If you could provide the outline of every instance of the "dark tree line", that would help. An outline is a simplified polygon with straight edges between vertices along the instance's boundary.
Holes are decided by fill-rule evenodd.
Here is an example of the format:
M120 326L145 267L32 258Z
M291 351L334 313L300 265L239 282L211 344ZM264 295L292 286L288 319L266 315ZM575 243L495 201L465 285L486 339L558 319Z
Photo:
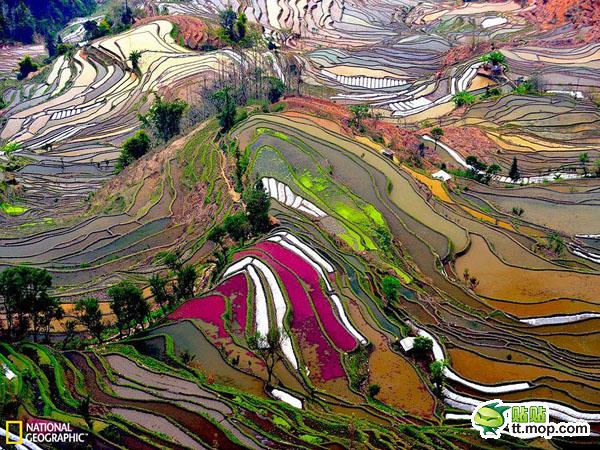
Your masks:
M5 269L0 275L0 311L4 316L4 324L2 330L6 340L11 341L22 339L27 335L30 329L33 334L33 338L36 342L40 333L44 333L48 337L52 321L63 317L64 313L57 298L50 295L49 291L52 286L52 277L46 270L25 266L17 266Z
M95 0L6 0L0 0L0 40L13 40L25 43L32 43L35 32L42 35L54 35L66 25L72 18L90 15L94 10L96 6Z

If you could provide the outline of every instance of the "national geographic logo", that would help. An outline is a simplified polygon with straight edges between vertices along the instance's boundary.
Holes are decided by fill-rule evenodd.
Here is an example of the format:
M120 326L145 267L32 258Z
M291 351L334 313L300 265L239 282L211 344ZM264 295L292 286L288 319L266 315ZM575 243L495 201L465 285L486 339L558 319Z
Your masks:
M88 433L83 433L72 429L71 424L67 423L62 423L38 419L34 419L26 422L20 421L5 421L5 443L8 445L23 445L24 443L45 444L78 444L85 443Z
M21 445L23 442L23 421L6 421L5 428L6 433L5 438L5 443L8 445Z

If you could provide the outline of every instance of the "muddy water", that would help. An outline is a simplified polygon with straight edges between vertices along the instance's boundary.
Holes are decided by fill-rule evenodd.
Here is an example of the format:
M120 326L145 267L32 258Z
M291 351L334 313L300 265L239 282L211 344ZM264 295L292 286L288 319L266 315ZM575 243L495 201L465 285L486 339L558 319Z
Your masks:
M497 299L504 299L520 303L536 303L556 299L572 299L590 303L592 305L597 304L597 294L600 290L600 275L585 274L561 270L533 270L505 265L493 254L483 238L472 234L472 245L468 253L456 259L456 272L460 274L466 269L479 280L478 294ZM590 307L582 307L581 312L588 311ZM559 310L553 313L558 314L564 313Z
M260 397L264 397L263 383L260 379L235 369L225 362L216 348L211 344L207 340L200 330L190 321L186 320L163 326L152 330L149 334L154 335L164 334L169 335L173 338L176 353L187 351L196 356L194 362L197 367L207 373L214 375L216 383L234 387Z
M373 345L374 349L369 358L370 383L379 385L382 389L377 397L380 401L414 415L425 418L433 417L435 406L434 398L418 375L415 369L404 357L391 351L387 338L382 334L374 329L365 319L364 314L356 303L348 302L349 310L352 321L357 325L359 330Z
M567 390L575 397L579 399L584 399L592 404L600 404L600 381L584 380L573 375L547 368L521 363L498 361L486 358L472 352L459 349L452 349L448 351L450 356L452 367L457 373L467 379L476 381L483 384L496 384L526 381L530 382L540 378L551 379L547 384L553 383L554 388L559 386L566 387L565 383L569 383Z

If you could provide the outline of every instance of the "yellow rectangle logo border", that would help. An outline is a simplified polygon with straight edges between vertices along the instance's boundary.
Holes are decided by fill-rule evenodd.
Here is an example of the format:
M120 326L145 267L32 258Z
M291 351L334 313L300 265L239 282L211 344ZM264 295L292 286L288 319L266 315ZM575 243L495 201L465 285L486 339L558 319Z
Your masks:
M5 423L6 437L6 444L9 445L22 445L23 443L23 422L21 421L6 421ZM19 440L17 441L11 441L10 438L10 426L16 424L19 426Z

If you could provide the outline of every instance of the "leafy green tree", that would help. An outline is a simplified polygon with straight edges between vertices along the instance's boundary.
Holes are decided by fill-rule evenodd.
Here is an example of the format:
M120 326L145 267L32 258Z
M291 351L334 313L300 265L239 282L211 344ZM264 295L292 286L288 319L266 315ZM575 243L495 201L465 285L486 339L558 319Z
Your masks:
M18 41L29 44L33 42L33 38L35 31L35 20L28 6L22 1L20 1L16 8L15 13L14 33L13 36Z
M129 61L130 61L132 65L132 69L135 71L139 70L139 62L142 56L142 52L138 50L134 50L130 52L129 57Z
M487 172L489 174L494 175L500 172L501 170L501 166L496 163L492 163L489 167L488 165Z
M77 330L76 330L78 323L76 320L67 320L64 325L64 337L61 343L61 349L65 350L71 348L71 346L77 336Z
M149 135L143 130L139 130L131 137L124 142L123 146L123 150L129 155L135 159L138 159L147 153L150 149L151 144Z
M185 300L192 298L194 295L194 288L197 275L196 268L192 265L184 265L177 273L177 283L176 288L177 298Z
M241 42L245 40L247 33L247 16L243 12L238 15L235 26L236 30L236 34L235 38L236 42Z
M125 4L120 18L122 24L125 25L129 25L133 23L134 19L133 11L131 9L128 5L126 0L125 0Z
M470 155L466 157L466 163L471 166L478 170L486 170L487 166L484 162L479 160L476 156Z
M600 177L600 158L599 158L594 161L594 171L596 176Z
M350 125L360 130L363 128L363 122L365 118L369 117L369 109L368 105L352 105L347 108L352 113L352 117L350 121Z
M392 238L391 234L388 229L384 226L379 225L375 229L375 236L380 247L383 251L387 252L391 249L392 243Z
M111 27L109 23L105 17L104 19L102 19L98 25L98 36L96 37L101 37L109 35L111 31Z
M586 152L584 152L579 155L579 160L581 164L585 174L587 174L587 164L589 161L589 154Z
M220 37L227 42L234 42L236 37L235 28L238 19L237 14L230 6L224 10L220 11L219 16L219 22L221 26L221 30L219 32Z
M86 424L89 430L93 430L93 421L91 417L90 408L90 394L82 398L79 402L78 408L79 414L83 417Z
M520 172L518 168L518 164L516 156L515 158L514 156L513 161L511 167L509 171L509 177L514 181L518 180L520 177Z
M239 14L236 12L230 6L219 13L219 22L221 27L218 33L220 39L229 44L240 44L247 45L251 43L253 39L248 34L247 16L243 12Z
M226 236L227 232L223 226L221 225L217 225L211 229L207 235L207 240L211 241L220 246L221 246L223 242L223 238Z
M490 62L491 64L498 65L502 64L502 65L506 63L506 58L504 54L499 51L492 51L482 56L481 59L484 62Z
M19 69L18 79L23 79L27 77L31 73L37 71L39 67L37 63L33 61L29 55L25 55L18 63Z
M438 396L441 394L443 386L445 379L444 371L448 364L447 360L436 360L431 363L429 367L430 368L431 378L432 381L436 387L436 392Z
M433 343L432 339L424 336L417 336L414 340L413 348L413 352L419 355L423 355L427 354L431 352L433 348Z
M154 300L160 307L163 312L165 312L165 306L168 305L173 306L173 300L172 296L168 293L167 288L168 279L158 274L154 274L149 280L150 287Z
M141 290L127 280L123 280L110 288L107 292L112 301L111 308L117 318L117 325L121 333L124 329L128 331L131 327L132 322L139 324L143 327L143 323L150 311L150 307Z
M183 264L181 261L181 254L179 250L176 250L172 252L165 252L160 255L160 259L164 265L166 265L171 271L175 272L180 270Z
M400 281L396 277L390 276L385 276L382 281L382 290L385 298L389 303L394 302L398 300L400 291L402 286Z
M124 143L115 167L115 173L119 173L126 167L149 151L151 146L150 138L146 132L142 130L138 130L135 135L127 139Z
M182 116L188 105L185 101L178 99L171 101L164 100L160 97L157 96L154 101L147 115L147 120L154 126L157 131L158 135L163 141L167 141L180 132L180 124Z
M58 298L49 295L45 295L40 297L31 311L32 323L32 327L34 335L34 341L37 342L37 334L40 332L44 333L46 342L49 342L49 337L51 329L51 325L54 320L60 320L64 318L64 311Z
M55 37L54 35L50 33L46 35L45 40L45 44L49 57L52 58L57 55L57 48L56 44Z
M257 234L266 232L270 228L269 213L271 202L270 196L266 192L262 180L258 176L255 182L244 194L244 201L246 204L246 211L249 223L253 233Z
M31 325L34 339L37 342L38 332L45 329L48 333L51 321L62 317L64 313L57 299L50 296L48 292L52 285L52 278L46 270L25 266L18 266L5 269L0 275L0 296L3 301L3 305L7 326L8 339L20 338L26 334Z
M251 230L247 215L243 212L239 212L232 215L227 216L223 222L223 226L228 235L235 241L243 242L245 240L250 236Z
M231 89L227 86L213 93L212 98L217 104L219 111L217 115L223 133L229 131L235 123L237 110L234 98L231 94Z
M77 314L77 320L87 329L91 336L97 339L99 343L102 343L102 333L106 326L104 322L98 299L94 298L86 298L78 301L75 306L75 310Z
M85 32L85 36L86 40L91 40L95 39L100 36L100 31L98 25L98 23L94 20L87 20L83 25Z
M475 98L472 94L467 91L462 91L457 93L452 97L452 101L454 102L457 107L459 107L472 104L475 100Z
M267 80L269 87L267 95L270 102L275 103L279 101L285 91L286 87L284 83L280 79L276 77L268 77Z
M233 145L235 146L234 155L236 163L236 177L235 192L243 192L243 180L244 174L247 168L248 159L245 154L243 158L240 152L237 142Z

